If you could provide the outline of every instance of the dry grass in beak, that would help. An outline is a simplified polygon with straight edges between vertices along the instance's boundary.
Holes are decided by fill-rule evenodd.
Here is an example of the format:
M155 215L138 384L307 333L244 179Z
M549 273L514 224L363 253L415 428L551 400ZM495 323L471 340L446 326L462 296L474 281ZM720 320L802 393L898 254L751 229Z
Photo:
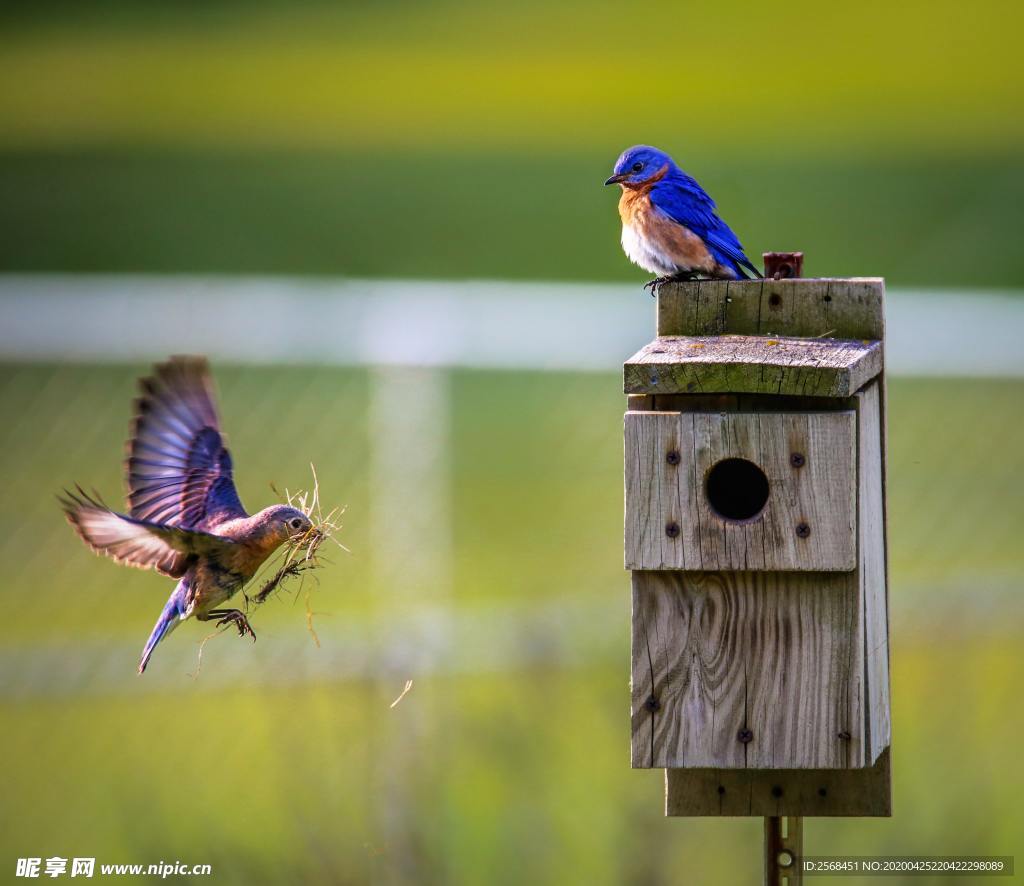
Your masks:
M329 540L343 550L348 551L335 536L341 529L340 517L344 512L344 508L334 508L324 513L319 496L319 485L315 467L311 464L313 483L311 491L300 491L293 494L285 489L286 504L303 512L311 524L306 532L292 539L283 550L283 559L274 575L264 583L251 599L257 604L263 604L288 579L321 567L326 561L319 553L322 546Z

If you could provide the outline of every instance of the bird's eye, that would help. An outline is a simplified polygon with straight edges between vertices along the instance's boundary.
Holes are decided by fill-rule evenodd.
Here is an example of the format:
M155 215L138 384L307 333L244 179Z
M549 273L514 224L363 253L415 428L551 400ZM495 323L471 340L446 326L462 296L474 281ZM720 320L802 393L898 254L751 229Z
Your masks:
M644 164L640 161L636 161L632 166L632 170L635 172L640 172L644 168Z
M302 527L302 522L300 518L293 518L289 524L293 529L297 530Z

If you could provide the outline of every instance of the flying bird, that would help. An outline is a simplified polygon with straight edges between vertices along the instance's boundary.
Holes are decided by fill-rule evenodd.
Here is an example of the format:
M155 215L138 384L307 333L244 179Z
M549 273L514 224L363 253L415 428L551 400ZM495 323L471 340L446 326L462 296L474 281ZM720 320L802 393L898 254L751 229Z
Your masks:
M277 504L250 516L243 507L234 484L232 462L221 432L208 365L203 358L175 357L155 368L153 375L140 380L141 397L137 399L126 464L127 514L116 513L78 487L60 499L67 518L78 534L93 550L128 566L149 569L178 580L145 645L137 671L142 675L157 644L189 617L235 626L240 636L256 637L242 610L220 607L249 581L269 556L283 543L302 540L316 531L306 513L293 507Z
M619 184L622 190L618 206L622 224L621 244L628 258L642 268L659 276L644 286L652 289L669 280L689 280L704 277L719 279L746 279L748 269L757 277L763 276L746 256L739 240L726 223L717 215L715 202L692 177L682 171L668 154L649 146L640 145L629 148L620 155L605 185Z

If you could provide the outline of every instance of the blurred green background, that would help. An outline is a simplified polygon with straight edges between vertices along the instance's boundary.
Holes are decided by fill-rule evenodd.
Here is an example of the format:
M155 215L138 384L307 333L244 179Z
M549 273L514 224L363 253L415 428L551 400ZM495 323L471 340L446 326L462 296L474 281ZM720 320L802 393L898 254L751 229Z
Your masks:
M433 392L445 410L431 497L412 485L405 494L439 510L421 535L388 539L379 461L381 369L216 366L243 501L254 508L275 500L269 485L302 487L315 461L325 498L346 505L346 545L309 593L320 648L307 632L304 590L257 611L255 647L226 635L209 644L193 679L202 627L187 624L159 649L144 679L133 676L138 654L171 584L94 559L63 524L50 493L76 480L114 500L136 366L18 364L0 366L1 551L8 564L0 638L3 665L0 871L24 856L96 856L100 861L212 863L216 883L759 883L760 820L664 820L659 773L628 769L629 589L621 564L621 381L617 373L445 371L398 377ZM530 0L500 8L466 2L7 3L0 19L0 271L202 273L643 281L620 253L614 195L600 186L620 149L638 141L662 145L709 189L753 256L766 249L804 249L808 275L882 275L899 287L1019 288L1024 274L1024 64L1016 44L1024 13L1011 2L546 4ZM890 384L890 495L895 814L891 820L808 820L805 845L815 853L1011 853L1024 848L1020 758L1024 557L1024 380L895 377ZM408 676L414 688L391 709Z

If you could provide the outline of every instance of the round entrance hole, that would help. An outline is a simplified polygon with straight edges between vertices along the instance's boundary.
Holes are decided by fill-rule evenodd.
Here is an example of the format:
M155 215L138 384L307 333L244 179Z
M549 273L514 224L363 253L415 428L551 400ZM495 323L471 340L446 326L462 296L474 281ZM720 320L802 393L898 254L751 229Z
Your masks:
M726 520L745 521L757 517L765 507L769 494L769 482L763 471L753 462L739 458L729 458L716 463L707 475L705 490L708 501L715 512Z

